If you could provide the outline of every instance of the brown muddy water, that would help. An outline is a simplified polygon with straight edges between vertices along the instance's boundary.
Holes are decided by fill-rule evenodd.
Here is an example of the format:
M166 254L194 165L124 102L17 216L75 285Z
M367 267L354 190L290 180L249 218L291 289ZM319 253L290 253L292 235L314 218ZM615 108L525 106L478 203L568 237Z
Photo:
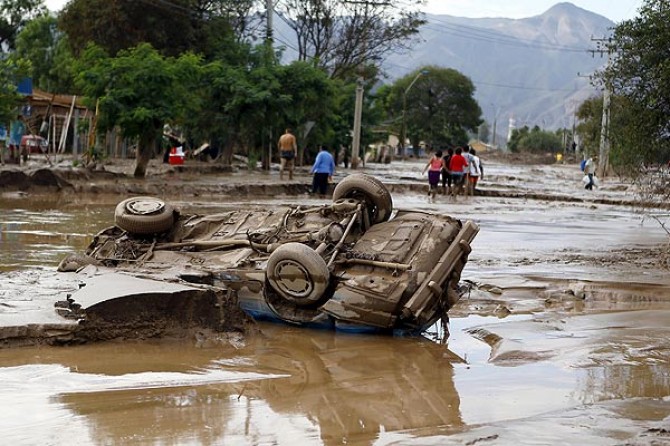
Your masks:
M343 334L262 323L249 336L227 335L182 341L111 342L78 346L0 349L1 444L16 444L357 445L661 445L670 444L670 278L651 249L665 242L667 235L656 225L629 207L550 201L476 197L468 202L410 194L394 197L395 206L435 210L474 220L482 227L462 277L477 285L452 311L448 341L437 325L422 338L397 338ZM114 205L124 197L106 196L91 198L4 195L0 201L0 322L21 316L23 309L50 305L56 295L16 296L12 291L17 282L49 280L63 255L83 250L94 233L112 223ZM208 212L231 206L272 206L280 200L243 200L222 204L214 198L175 198L171 201L188 211ZM281 202L316 200L308 197L289 197ZM53 292L62 295L67 284Z

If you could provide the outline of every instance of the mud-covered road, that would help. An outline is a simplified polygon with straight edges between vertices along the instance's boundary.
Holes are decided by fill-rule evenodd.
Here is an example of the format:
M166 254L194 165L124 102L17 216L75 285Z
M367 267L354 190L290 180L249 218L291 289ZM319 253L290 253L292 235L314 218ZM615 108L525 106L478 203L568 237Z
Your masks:
M670 275L667 268L668 236L652 217L666 218L667 209L632 207L637 197L633 187L615 180L604 181L593 193L583 190L577 165L515 165L483 158L487 169L480 196L454 201L440 195L430 200L419 162L366 166L365 172L380 176L392 190L395 207L428 209L475 221L481 227L462 277L477 286L451 310L450 339L436 326L421 339L345 335L262 323L248 335L195 336L185 340L116 341L75 346L0 349L0 393L4 409L0 422L0 433L7 444L113 444L130 444L433 445L662 445L670 443ZM7 328L18 321L60 322L53 312L53 301L78 285L70 275L54 271L63 255L84 249L94 233L112 223L114 204L130 195L158 195L193 213L241 207L269 207L280 203L321 201L306 194L310 177L302 171L293 184L280 184L277 173L220 172L198 173L196 169L173 170L160 166L161 173L139 182L109 174L71 179L69 184L3 190L0 202L0 326ZM119 165L108 167L108 172L123 172ZM335 181L350 172L340 170Z

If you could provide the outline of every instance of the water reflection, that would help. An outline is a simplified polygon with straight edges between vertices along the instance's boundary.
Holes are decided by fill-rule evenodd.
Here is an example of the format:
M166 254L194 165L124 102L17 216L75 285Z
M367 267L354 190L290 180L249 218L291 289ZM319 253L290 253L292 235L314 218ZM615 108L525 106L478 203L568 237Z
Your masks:
M114 344L47 350L0 351L0 364L14 367L0 369L1 381L19 386L15 378L33 373L31 389L51 393L48 405L51 411L66 409L78 420L84 419L90 442L106 444L131 440L136 443L174 442L199 444L232 443L237 439L244 444L371 444L386 432L441 427L461 428L460 400L454 386L453 369L446 347L424 340L342 335L329 332L311 331L264 324L262 332L249 338L246 345L236 348L229 346L194 348L180 344ZM10 403L19 399L20 388L15 388L16 396L3 391L3 401ZM35 369L25 363L54 363L51 369ZM31 440L39 437L40 426L27 426Z
M0 256L3 260L0 266L0 271L6 272L26 268L55 267L65 254L85 249L92 236L102 228L111 224L113 216L108 205L100 204L86 204L30 196L22 199L0 199Z

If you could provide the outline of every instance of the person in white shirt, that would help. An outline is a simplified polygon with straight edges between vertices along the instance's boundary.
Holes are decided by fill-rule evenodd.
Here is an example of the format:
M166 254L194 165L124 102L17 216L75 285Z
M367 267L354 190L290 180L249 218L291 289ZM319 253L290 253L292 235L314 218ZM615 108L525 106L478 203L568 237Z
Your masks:
M592 190L595 184L593 179L595 170L595 165L593 160L590 156L584 165L584 174L588 177L588 181L585 186L585 189Z

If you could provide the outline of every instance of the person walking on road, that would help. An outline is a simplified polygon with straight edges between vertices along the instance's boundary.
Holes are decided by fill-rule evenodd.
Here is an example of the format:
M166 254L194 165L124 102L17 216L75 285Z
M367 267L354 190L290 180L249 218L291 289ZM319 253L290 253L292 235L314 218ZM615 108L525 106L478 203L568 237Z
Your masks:
M321 146L311 171L313 175L312 193L319 192L321 198L325 197L329 182L331 181L335 170L335 164L334 159L325 146Z
M467 196L471 194L470 181L470 173L473 166L473 157L470 152L471 148L466 144L462 149L462 155L465 159L468 166L465 170L464 183L464 195Z
M452 179L451 174L449 170L449 165L454 152L453 148L447 148L447 154L443 156L442 179L442 187L444 195L449 195L451 192L452 183Z
M450 161L449 170L451 172L453 185L452 188L452 196L456 197L463 189L468 167L468 163L466 159L462 154L462 148L458 147L455 152Z
M470 150L469 174L468 177L468 183L467 187L471 190L469 190L470 194L474 196L475 190L479 179L483 176L481 168L480 159L476 154L476 150L472 147Z
M280 180L283 180L283 176L284 170L288 170L289 174L289 180L293 180L294 161L297 155L297 142L295 137L291 132L291 128L286 128L285 133L279 138L278 145L280 153Z
M442 157L442 151L438 150L434 154L428 162L424 168L422 174L425 174L428 170L429 191L428 189L428 195L434 198L439 184L441 171L443 167L444 163Z
M588 177L588 181L585 186L585 190L592 190L594 185L595 185L594 180L595 165L592 158L590 156L586 161L584 165L584 174Z

